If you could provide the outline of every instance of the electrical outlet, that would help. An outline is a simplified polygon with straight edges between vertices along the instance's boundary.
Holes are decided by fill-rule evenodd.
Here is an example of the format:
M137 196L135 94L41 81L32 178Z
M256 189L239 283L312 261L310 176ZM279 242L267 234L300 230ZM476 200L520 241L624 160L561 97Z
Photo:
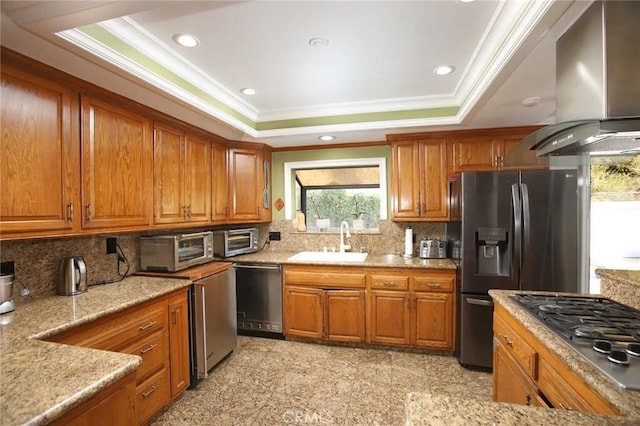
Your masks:
M116 241L116 237L107 237L106 240L106 254L112 254L117 253Z
M279 232L269 232L269 241L280 241L281 239L281 233Z

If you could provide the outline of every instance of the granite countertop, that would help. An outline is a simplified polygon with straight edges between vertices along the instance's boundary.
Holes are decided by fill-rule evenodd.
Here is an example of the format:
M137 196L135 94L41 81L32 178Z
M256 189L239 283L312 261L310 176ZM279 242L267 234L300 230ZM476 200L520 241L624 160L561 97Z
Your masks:
M449 259L423 259L416 257L408 258L395 254L387 254L381 255L369 254L364 262L314 261L300 261L290 260L288 259L299 252L287 252L263 250L256 253L238 256L225 260L235 262L258 263L286 264L309 265L330 265L360 267L412 268L435 269L445 269L456 270L456 265Z
M90 287L86 293L74 296L53 296L34 300L18 306L15 311L0 316L0 422L4 425L34 425L47 424L136 369L142 362L138 356L72 346L40 340L104 316L161 296L189 285L191 281L182 279L156 278L132 276L117 283Z
M489 402L457 398L453 396L437 395L425 393L408 393L405 405L406 426L416 426L420 425L439 426L496 425L502 424L507 425L536 426L540 425L551 426L563 426L567 425L576 426L609 425L638 425L638 419L582 413L576 411L544 408L514 404Z
M526 292L509 290L490 290L489 293L497 304L501 305L535 337L546 346L548 350L565 362L567 366L582 377L586 383L616 407L623 415L635 417L636 425L640 420L640 392L631 390L623 390L584 358L576 351L550 330L541 322L523 308L510 296L521 293L540 294L561 294L559 293L538 292L530 291Z
M640 310L640 270L633 270L611 269L598 268L595 272L601 277L600 284L600 292L603 296Z

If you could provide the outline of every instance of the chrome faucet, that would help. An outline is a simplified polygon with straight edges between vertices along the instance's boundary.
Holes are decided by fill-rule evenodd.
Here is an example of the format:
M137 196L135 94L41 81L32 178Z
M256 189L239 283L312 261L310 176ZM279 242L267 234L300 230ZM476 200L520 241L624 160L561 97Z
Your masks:
M351 236L349 230L349 226L347 222L343 220L340 226L340 238L339 253L343 253L347 250L351 250L351 245L345 244L344 241L344 236L346 233L346 238L350 238Z

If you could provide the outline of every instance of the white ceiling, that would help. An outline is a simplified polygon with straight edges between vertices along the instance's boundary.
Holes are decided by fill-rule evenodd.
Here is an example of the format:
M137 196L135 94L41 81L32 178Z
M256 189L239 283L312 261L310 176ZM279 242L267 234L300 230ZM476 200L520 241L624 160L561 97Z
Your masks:
M264 142L279 147L385 140L385 134L448 129L544 124L555 121L555 40L587 7L590 1L477 1L467 4L455 0L431 1L82 1L72 2L2 1L2 44L10 48L230 139ZM201 41L197 48L183 48L172 41L173 34L191 33ZM432 69L443 64L456 66L453 74L439 78ZM319 36L330 41L327 47L310 47L309 39ZM539 105L525 108L520 101L535 95L542 99ZM244 87L254 88L258 94L249 97L239 92ZM317 140L322 133L337 137L329 143ZM67 30L62 38L55 34Z

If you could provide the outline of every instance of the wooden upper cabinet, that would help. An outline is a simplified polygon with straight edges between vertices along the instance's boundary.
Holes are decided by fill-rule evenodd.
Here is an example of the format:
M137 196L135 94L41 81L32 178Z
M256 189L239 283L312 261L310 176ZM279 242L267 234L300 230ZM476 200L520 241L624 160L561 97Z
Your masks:
M260 220L262 199L262 172L263 174L260 149L244 148L229 148L229 173L230 209L229 220Z
M175 223L205 224L210 221L211 201L210 179L211 169L210 142L160 123L156 123L154 138L154 187L155 199L154 220L156 224Z
M488 137L484 136L480 137L454 138L452 142L453 162L453 172L457 173L471 171L490 171L498 169L500 152L499 140L494 137Z
M63 86L30 76L24 72L3 63L1 81L1 103L0 126L1 131L0 180L0 228L2 238L13 235L44 234L52 232L63 233L79 228L79 174L80 170L79 151L79 136L77 126L77 115L72 108L75 102L77 112L77 98Z
M393 142L392 147L392 211L393 219L400 220L448 220L448 193L446 143L444 139L440 140L432 140L416 141L412 140Z
M223 222L228 220L229 216L229 202L227 152L227 145L215 142L211 146L212 167L211 180L212 178L211 189L212 197L211 201L212 209L211 220L214 222Z

